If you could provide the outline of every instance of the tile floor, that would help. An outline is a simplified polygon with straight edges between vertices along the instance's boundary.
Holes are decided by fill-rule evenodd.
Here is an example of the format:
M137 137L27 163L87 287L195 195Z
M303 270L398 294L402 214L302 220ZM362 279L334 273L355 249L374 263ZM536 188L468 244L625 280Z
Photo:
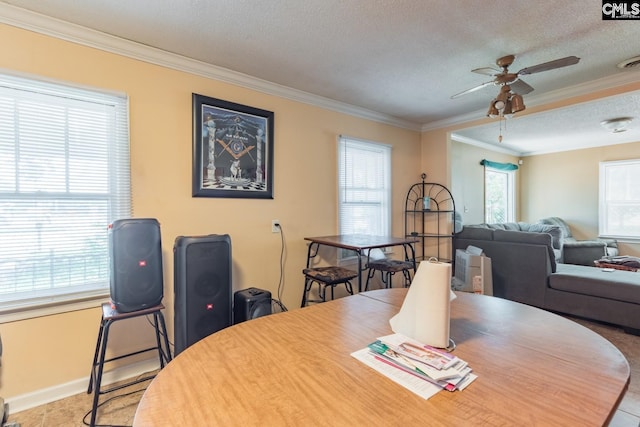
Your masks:
M640 336L625 334L619 328L578 319L572 319L600 334L613 343L625 356L629 362L631 369L631 380L629 388L610 425L612 427L640 427ZM9 414L8 421L20 423L21 427L72 427L88 425L90 416L84 418L92 405L92 396L82 393L70 397L14 414ZM124 426L132 425L133 417L143 390L149 382L144 382L114 392L101 397L101 402L105 401L114 395L120 395L131 394L108 401L99 408L97 423L101 425Z
M90 417L89 412L93 402L93 395L82 393L14 414L9 413L8 422L17 422L22 427L79 427L89 425ZM96 425L119 426L131 426L138 403L149 381L124 388L102 396L100 400L101 404L96 421ZM112 399L113 395L118 397Z

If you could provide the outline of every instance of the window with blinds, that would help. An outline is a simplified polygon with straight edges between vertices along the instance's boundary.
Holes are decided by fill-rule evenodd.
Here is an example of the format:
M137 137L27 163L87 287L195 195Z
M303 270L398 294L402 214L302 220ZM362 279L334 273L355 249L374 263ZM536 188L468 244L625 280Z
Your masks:
M364 141L341 136L339 140L338 161L339 205L339 234L345 234L391 235L391 149L389 145Z
M128 102L126 97L54 83L0 74L0 313L106 295L109 291L108 236L107 227L115 219L129 217L131 213L129 157Z
M636 241L640 238L640 185L640 158L627 160L600 162L599 167L599 233L600 237L606 237Z

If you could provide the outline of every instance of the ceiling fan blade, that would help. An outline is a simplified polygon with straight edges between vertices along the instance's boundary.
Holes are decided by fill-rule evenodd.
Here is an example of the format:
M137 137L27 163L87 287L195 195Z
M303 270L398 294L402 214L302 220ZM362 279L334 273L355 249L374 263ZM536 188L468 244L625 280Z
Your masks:
M454 99L467 94L470 93L474 92L483 88L487 86L495 84L494 83L494 81L489 81L475 87L456 94L452 96L451 95L451 99Z
M536 73L550 70L567 66L577 64L581 59L573 55L568 57L562 58L533 66L524 68L517 73L517 75L524 75Z
M483 68L479 68L471 70L472 72L485 75L493 76L497 75L501 73L501 71L490 67L481 67Z
M533 91L535 89L534 88L525 82L520 79L510 84L510 87L512 91L520 95L524 95L529 93Z

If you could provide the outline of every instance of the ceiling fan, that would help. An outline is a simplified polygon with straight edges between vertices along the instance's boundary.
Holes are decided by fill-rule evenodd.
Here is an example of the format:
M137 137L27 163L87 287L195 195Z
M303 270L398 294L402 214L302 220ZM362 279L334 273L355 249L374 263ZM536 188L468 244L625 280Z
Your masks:
M489 111L487 115L490 117L509 117L516 113L525 109L522 96L529 93L535 89L519 78L522 76L547 71L571 65L577 64L581 59L573 55L566 57L524 68L515 73L510 73L508 69L515 59L515 55L508 55L497 59L496 64L501 70L491 67L485 67L472 70L475 73L492 76L493 80L483 83L477 86L451 96L452 99L474 92L487 86L494 85L500 87L500 91L496 98L491 101Z

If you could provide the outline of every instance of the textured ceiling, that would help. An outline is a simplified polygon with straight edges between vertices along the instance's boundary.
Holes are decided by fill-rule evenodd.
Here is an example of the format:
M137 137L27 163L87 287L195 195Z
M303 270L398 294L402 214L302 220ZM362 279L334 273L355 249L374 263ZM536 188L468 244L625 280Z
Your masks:
M616 96L525 116L494 122L457 131L453 134L453 138L459 141L488 146L497 144L503 150L521 155L529 155L640 141L640 92L636 91L622 96ZM601 121L628 116L634 117L624 132L615 133L601 125ZM502 143L497 139L502 133Z
M615 68L618 62L640 54L640 23L636 21L602 21L602 2L593 0L556 1L472 0L451 1L399 0L274 0L262 2L245 0L222 1L210 0L0 0L8 4L263 80L383 114L423 127L433 126L459 116L483 118L489 101L498 93L498 87L491 86L452 100L452 95L487 81L490 77L469 72L475 68L493 66L496 58L509 54L517 55L511 71L571 55L581 57L580 64L527 76L524 80L536 90L525 97L525 103L541 95L622 73L639 73ZM624 114L638 115L638 110Z

